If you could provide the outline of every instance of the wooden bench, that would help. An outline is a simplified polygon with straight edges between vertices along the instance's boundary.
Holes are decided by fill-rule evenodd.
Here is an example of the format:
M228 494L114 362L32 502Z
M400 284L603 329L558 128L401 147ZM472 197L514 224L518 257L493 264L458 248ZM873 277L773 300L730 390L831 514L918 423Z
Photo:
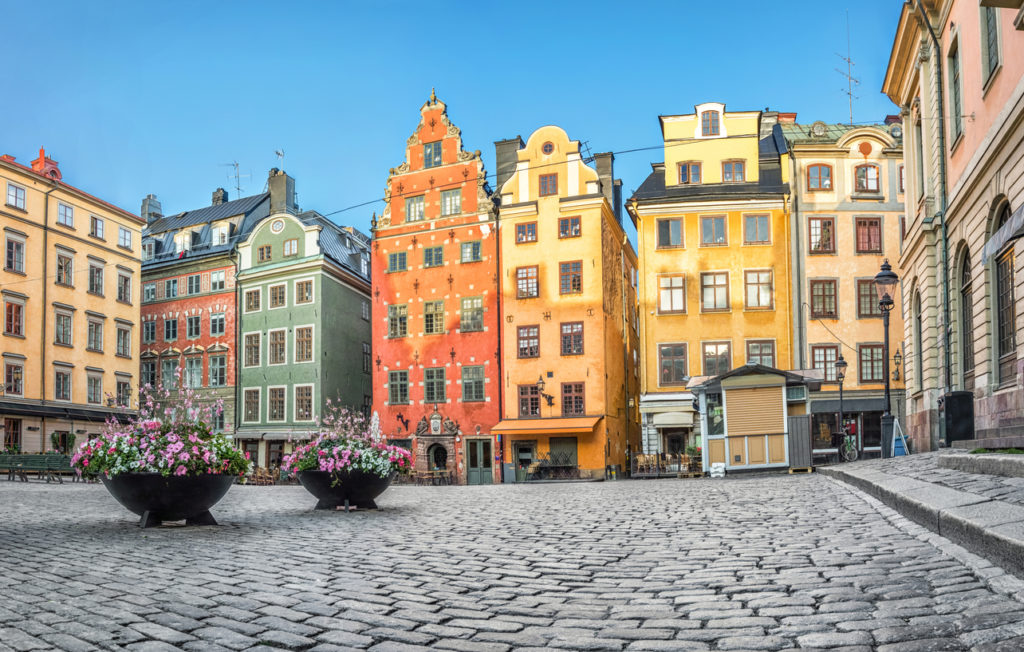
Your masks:
M45 479L47 483L53 481L63 484L62 473L71 472L69 456L58 454L20 454L0 456L0 469L7 472L9 481L13 481L16 477L22 481L27 482L29 473L36 473L39 479Z

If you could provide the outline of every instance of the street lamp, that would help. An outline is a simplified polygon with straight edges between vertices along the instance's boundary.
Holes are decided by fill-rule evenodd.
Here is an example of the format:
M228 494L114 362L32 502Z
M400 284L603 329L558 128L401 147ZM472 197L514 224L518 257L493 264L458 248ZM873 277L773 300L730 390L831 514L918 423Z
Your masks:
M885 394L885 410L882 417L881 429L882 443L882 458L891 457L893 430L893 417L891 409L889 359L889 313L895 305L892 296L899 279L892 269L886 257L874 281L879 298L879 306L882 314L884 335L883 352L883 370Z
M839 384L839 401L840 415L839 423L841 440L839 444L840 450L842 450L842 445L845 440L846 434L844 419L843 392L843 385L848 364L840 353L834 365L836 374L836 378Z
M540 395L546 400L548 407L553 406L554 399L553 395L547 394L544 393L545 383L543 376L539 376L536 386Z

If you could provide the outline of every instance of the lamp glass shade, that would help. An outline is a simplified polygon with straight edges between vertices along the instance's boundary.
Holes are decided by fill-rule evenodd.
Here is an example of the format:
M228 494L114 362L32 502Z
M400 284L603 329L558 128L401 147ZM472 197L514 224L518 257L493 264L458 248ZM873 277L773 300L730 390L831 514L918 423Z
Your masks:
M887 294L891 298L895 287L899 280L898 276L894 273L887 259L886 258L881 267L881 271L875 276L874 281L879 300L882 302Z
M841 381L844 380L848 364L842 356L840 355L834 364L835 368L837 381Z
M543 392L543 391L545 387L545 383L542 376L539 376L536 385L538 389L539 392Z

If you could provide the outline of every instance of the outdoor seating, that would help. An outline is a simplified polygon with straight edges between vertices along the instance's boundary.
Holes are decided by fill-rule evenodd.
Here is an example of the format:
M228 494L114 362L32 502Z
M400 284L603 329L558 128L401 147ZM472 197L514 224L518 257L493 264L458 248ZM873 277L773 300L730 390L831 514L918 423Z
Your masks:
M63 483L63 473L71 473L70 458L66 455L55 453L48 453L44 454L8 454L0 455L0 471L6 471L8 482L17 479L27 483L30 474L35 474L37 478L41 480L45 479L47 483L52 482Z

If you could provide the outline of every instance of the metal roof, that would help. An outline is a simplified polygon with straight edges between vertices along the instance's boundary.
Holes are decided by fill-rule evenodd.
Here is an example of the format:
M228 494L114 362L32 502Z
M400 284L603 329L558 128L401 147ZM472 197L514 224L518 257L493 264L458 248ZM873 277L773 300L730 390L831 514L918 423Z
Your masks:
M168 231L211 222L239 215L244 215L269 198L269 193L260 194L194 210L184 212L171 216L160 218L145 229L145 235L153 235Z

